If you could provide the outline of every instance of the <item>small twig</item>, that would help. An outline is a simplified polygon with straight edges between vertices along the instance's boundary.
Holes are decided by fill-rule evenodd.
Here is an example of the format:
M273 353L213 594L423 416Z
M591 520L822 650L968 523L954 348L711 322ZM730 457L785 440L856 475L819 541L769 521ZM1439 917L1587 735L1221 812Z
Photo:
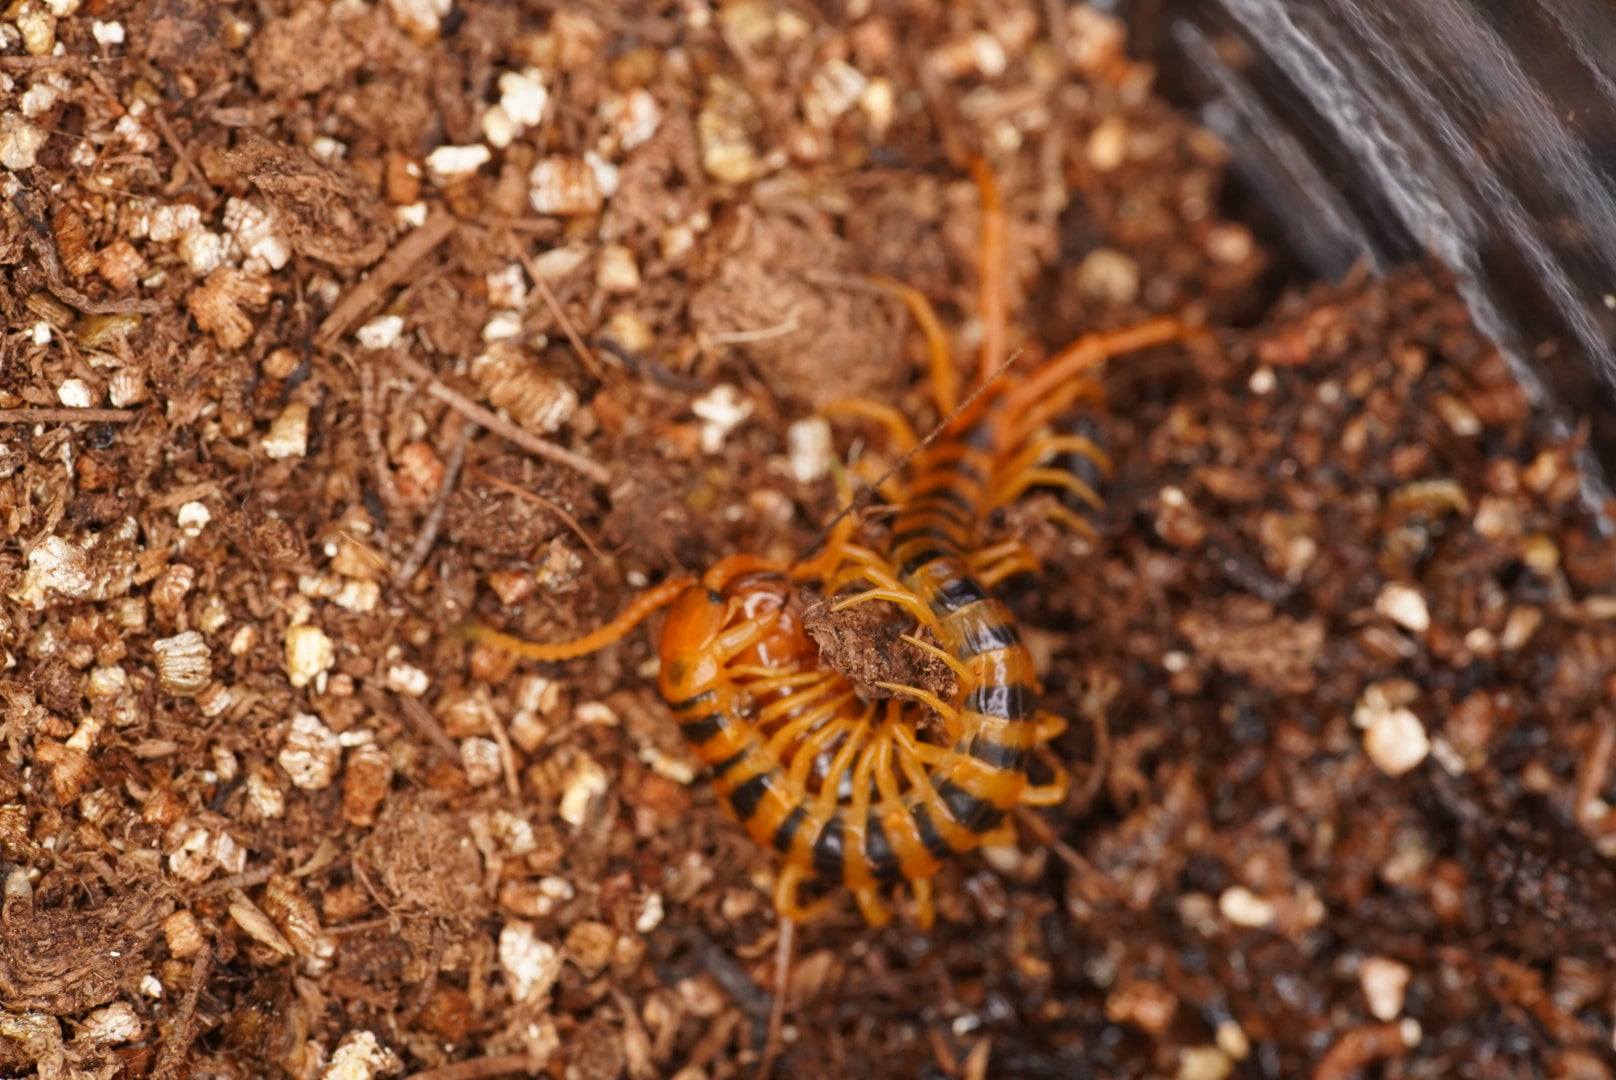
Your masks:
M488 724L489 732L500 752L501 765L509 795L514 799L520 798L520 781L518 775L518 764L511 739L503 721L496 714Z
M536 266L525 250L518 250L518 256L540 296L581 360L598 382L606 383L605 372L597 357L584 341L547 282L539 274Z
M1616 825L1600 797L1616 746L1616 722L1607 714L1596 713L1597 730L1591 747L1585 751L1576 771L1574 819L1579 828L1592 840L1599 841L1616 831Z
M521 499L530 501L555 514L574 534L578 536L595 556L604 561L607 557L572 515L552 500L491 474L476 466L466 466L468 475Z
M321 323L316 335L317 342L322 345L329 345L352 329L377 305L392 286L410 275L417 263L447 239L456 225L456 217L441 208L433 211L421 225L404 236L366 277L344 295Z
M561 233L562 229L557 219L533 219L491 214L486 214L470 219L475 224L488 229L495 230L547 236L555 236Z
M399 709L407 723L435 746L457 767L463 766L460 748L449 736L425 705L414 698L402 695L393 695Z
M18 407L0 410L0 424L43 422L128 422L137 419L141 413L134 410L110 408L36 407Z
M679 934L694 951L697 961L732 998L743 1012L753 1020L767 1023L773 997L755 983L733 958L700 929L693 927L683 927Z
M68 57L0 57L0 71L35 71L41 68L75 68L92 62L89 57L74 57L68 54Z
M784 917L780 917L775 962L775 986L768 1019L766 1042L755 1080L769 1080L773 1066L779 1055L790 980L790 971L794 945L795 923Z
M399 566L393 575L394 585L404 588L425 563L435 542L446 514L449 501L465 462L466 449L475 426L470 421L463 421L449 450L442 479L430 510L424 521L407 558Z
M443 383L424 365L398 352L387 353L387 360L422 382L422 390L489 430L505 438L535 455L568 466L594 482L606 486L610 481L610 472L597 462L533 435L478 404Z
M411 995L410 1000L398 1015L398 1023L401 1028L408 1028L430 1001L438 985L438 974L443 952L442 931L434 928L428 961L425 967L426 975Z
M381 415L385 411L386 395L380 385L376 366L362 363L359 367L361 396L361 429L369 449L377 492L387 517L389 529L398 519L399 497L395 478L389 463L382 431Z
M1095 867L1061 839L1050 825L1028 807L1018 805L1014 811L1016 818L1039 843L1046 846L1073 871L1085 878L1096 881L1107 895L1113 898L1120 897L1119 891L1097 871Z
M155 108L148 111L165 141L184 170L206 195L209 203L216 202L217 193L193 160L162 109Z
M786 336L798 330L800 325L798 318L794 315L789 318L771 326L747 330L726 331L705 336L705 344L711 346L720 346L760 342Z
M548 1063L539 1061L527 1053L514 1052L458 1062L425 1070L411 1075L407 1080L485 1080L492 1077L520 1074L530 1076L539 1075Z
M228 892L235 889L248 889L267 882L275 872L274 867L268 865L210 882L188 893L193 900Z
M189 986L177 1010L170 1030L150 1074L153 1080L174 1080L178 1077L196 1033L194 1020L197 1004L211 966L212 954L210 949L204 948L193 961Z

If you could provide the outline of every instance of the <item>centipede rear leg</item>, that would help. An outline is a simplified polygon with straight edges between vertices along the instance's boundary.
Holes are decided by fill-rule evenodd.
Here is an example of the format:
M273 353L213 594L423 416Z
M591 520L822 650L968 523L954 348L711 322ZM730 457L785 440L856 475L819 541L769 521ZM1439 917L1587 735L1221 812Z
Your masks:
M991 167L982 158L972 158L967 164L980 195L982 213L981 238L979 253L980 298L978 314L983 331L977 385L985 385L1003 363L1008 352L1009 314L1007 279L1008 269L1008 215L997 179Z
M782 868L776 882L773 900L776 912L782 918L796 924L803 924L816 920L830 909L836 901L835 896L824 896L805 903L801 899L802 889L814 879L811 871L788 861Z
M1040 745L1036 751L1038 757L1053 774L1052 779L1041 784L1028 784L1023 790L1019 800L1022 805L1037 807L1050 807L1062 805L1070 790L1070 773L1047 745Z
M930 389L940 417L946 419L959 405L959 379L941 321L929 299L917 289L892 279L877 276L869 279L871 285L902 300L921 329L927 345ZM899 448L906 451L914 446L918 439L914 439Z

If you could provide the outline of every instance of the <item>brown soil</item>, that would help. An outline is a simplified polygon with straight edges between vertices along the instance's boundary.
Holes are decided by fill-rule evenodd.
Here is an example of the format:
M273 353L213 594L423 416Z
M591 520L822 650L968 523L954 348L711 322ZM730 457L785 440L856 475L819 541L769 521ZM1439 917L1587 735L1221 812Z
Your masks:
M835 397L865 394L930 425L919 338L901 307L861 282L887 274L932 296L962 358L974 348L980 211L961 155L991 159L1012 213L1010 293L1024 363L1080 332L1171 311L1216 329L1211 339L1116 362L1097 432L1117 462L1096 542L1062 534L1021 508L992 523L1039 554L1048 573L1003 587L1045 669L1045 705L1073 720L1057 747L1077 775L1068 804L1029 821L1021 851L961 859L940 879L938 928L867 930L849 905L799 933L779 1076L1612 1077L1616 549L1579 500L1578 440L1548 431L1440 275L1425 269L1270 295L1261 245L1218 211L1224 151L1156 98L1109 18L1056 3L899 0L592 3L24 0L0 12L0 312L0 482L3 679L0 683L0 1074L46 1077L729 1077L755 1074L773 985L772 860L726 821L656 696L646 633L566 666L529 665L452 633L468 617L550 641L597 626L646 583L738 551L801 554L839 507L813 411ZM869 431L837 423L833 453L873 476L892 463ZM847 646L876 633L830 620L823 640L865 679L893 677Z

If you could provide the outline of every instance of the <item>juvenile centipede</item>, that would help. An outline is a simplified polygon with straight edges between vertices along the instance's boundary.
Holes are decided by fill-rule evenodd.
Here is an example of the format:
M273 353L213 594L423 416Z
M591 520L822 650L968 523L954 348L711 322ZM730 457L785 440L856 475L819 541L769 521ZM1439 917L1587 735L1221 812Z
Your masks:
M792 563L742 554L722 558L701 576L679 576L645 591L611 622L577 640L542 645L475 625L466 634L531 659L557 662L587 655L620 639L656 610L669 608L660 639L659 689L691 747L711 772L717 795L756 842L783 857L773 902L782 919L803 923L834 901L835 886L846 887L869 925L882 926L893 917L887 894L907 884L923 929L935 921L932 880L949 857L1007 839L1014 807L1058 804L1066 792L1066 774L1047 749L1065 721L1034 707L1041 688L1011 612L990 590L1013 573L1038 570L1037 561L1018 540L981 547L986 516L1035 487L1058 487L1097 507L1100 496L1077 473L1048 463L1062 453L1109 468L1104 452L1084 435L1050 433L1050 422L1096 389L1082 376L1109 357L1182 339L1191 331L1171 317L1077 340L1025 374L1002 371L1007 332L1004 290L1005 212L991 171L973 162L984 210L981 268L982 356L967 404L958 405L958 378L937 318L924 295L891 281L873 283L905 301L928 338L931 392L944 426L924 443L899 411L865 398L840 402L829 411L879 423L909 459L908 480L880 486L896 508L889 539L877 548L853 542L854 519L840 515L817 556ZM933 691L894 682L875 683L891 697L864 701L844 674L826 666L801 622L795 591L812 584L834 599L833 611L871 602L890 602L919 624L901 639L946 664L956 685L946 700ZM1028 769L1035 755L1047 761L1053 779L1034 784ZM1082 516L1053 504L1049 515L1086 531ZM942 735L923 735L925 710L939 719ZM805 902L805 888L827 893Z

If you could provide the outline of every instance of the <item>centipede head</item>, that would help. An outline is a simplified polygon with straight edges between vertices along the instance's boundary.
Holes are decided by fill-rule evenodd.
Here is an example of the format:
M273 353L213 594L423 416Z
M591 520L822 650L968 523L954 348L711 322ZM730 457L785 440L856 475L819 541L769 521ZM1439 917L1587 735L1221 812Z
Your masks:
M704 688L717 678L722 668L734 664L781 670L804 664L811 666L817 661L817 648L803 631L796 608L793 585L783 573L752 558L736 557L718 562L698 583L685 591L673 604L664 623L660 646L663 692L673 700Z
M736 660L740 664L778 670L812 667L818 663L819 647L806 635L801 619L801 609L794 585L781 574L762 573L738 577L727 589L736 625L767 625L756 643L737 655Z

